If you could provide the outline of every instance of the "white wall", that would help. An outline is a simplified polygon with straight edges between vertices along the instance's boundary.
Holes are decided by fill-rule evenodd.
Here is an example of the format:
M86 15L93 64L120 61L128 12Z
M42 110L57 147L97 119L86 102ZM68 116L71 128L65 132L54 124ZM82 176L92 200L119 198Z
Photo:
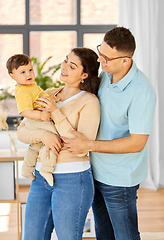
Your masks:
M157 79L158 89L159 111L159 127L160 145L160 152L159 159L160 157L161 166L160 170L164 172L164 16L163 12L164 8L164 1L162 0L158 0L159 2L159 21L158 38L158 42L157 42L159 49L159 59L158 74ZM160 174L160 182L162 187L164 187L164 175L162 174Z

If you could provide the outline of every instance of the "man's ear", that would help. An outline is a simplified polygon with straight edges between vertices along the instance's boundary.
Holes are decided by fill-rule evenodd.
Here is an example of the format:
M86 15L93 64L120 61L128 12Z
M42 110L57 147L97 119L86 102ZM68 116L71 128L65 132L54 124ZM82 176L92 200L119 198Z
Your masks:
M15 77L13 73L11 73L9 74L12 79L15 80Z
M124 66L128 65L131 61L131 58L124 58L123 61L123 66Z

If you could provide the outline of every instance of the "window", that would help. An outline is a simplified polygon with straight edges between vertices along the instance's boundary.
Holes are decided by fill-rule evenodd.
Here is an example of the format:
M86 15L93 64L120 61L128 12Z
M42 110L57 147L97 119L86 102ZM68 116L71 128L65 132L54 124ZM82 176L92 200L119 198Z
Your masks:
M98 0L67 0L69 1L61 0L13 0L4 1L0 1L0 53L1 51L0 60L0 86L14 86L13 82L7 74L5 63L9 56L16 53L23 53L27 54L31 57L37 57L40 62L44 62L45 59L51 55L54 55L49 65L60 63L68 52L74 47L78 46L80 47L85 46L96 50L95 46L100 43L105 32L117 25L118 19L118 0L105 0L102 2Z
M38 61L42 63L50 56L53 56L51 60L45 65L46 68L62 62L62 61L72 48L77 46L80 47L84 46L91 48L96 51L96 47L102 40L104 33L117 25L118 19L118 0L102 0L104 1L96 0L49 0L48 1L42 0L2 0L0 3L0 78L0 88L7 88L14 89L15 82L7 75L6 62L11 55L18 53L24 53L32 57L37 57ZM57 80L58 75L55 75L53 81Z

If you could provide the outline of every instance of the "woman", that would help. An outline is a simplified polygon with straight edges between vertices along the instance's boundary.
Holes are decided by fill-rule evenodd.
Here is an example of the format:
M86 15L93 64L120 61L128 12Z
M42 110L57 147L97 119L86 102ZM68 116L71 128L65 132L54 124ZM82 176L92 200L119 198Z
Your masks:
M26 206L25 223L25 229L24 240L29 240L33 239L38 240L50 240L54 226L59 240L81 240L86 217L93 200L94 188L88 153L79 155L74 155L65 149L61 147L60 139L54 134L42 129L34 131L26 130L23 121L18 130L18 139L23 142L29 144L41 141L45 144L48 153L50 148L57 153L57 162L53 175L54 185L50 186L44 178L39 173L40 164L38 161L35 172L35 180L32 182ZM98 55L90 49L84 48L74 48L66 57L61 66L61 72L60 79L65 83L64 87L57 89L48 89L47 91L51 98L47 97L42 97L38 98L37 103L42 105L51 112L51 117L60 136L70 137L74 137L70 130L74 129L82 133L87 137L91 139L95 139L100 121L100 109L99 102L96 96L100 82L98 75L99 64L97 61ZM59 99L55 104L53 100L53 95Z

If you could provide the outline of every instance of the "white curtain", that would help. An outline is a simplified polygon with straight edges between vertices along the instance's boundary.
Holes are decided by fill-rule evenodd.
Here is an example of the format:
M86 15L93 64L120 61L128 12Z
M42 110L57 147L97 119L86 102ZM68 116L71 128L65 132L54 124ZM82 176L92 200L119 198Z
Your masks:
M139 68L142 70L149 79L154 87L158 97L158 56L159 52L158 45L158 0L119 0L119 26L123 26L130 29L135 37L136 41L136 51L134 56L134 60ZM160 171L159 148L159 107L158 100L157 101L156 109L155 113L153 130L148 142L148 150L149 148L148 157L148 176L146 180L141 184L141 187L148 188L156 190L160 185Z

